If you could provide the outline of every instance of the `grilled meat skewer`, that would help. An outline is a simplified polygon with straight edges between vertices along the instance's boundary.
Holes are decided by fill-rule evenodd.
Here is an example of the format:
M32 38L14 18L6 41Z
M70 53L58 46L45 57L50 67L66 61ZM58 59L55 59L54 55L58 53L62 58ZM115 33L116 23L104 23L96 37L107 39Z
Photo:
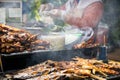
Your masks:
M2 24L0 24L0 52L4 54L8 54L16 52L32 51L35 50L45 50L49 48L49 42L47 41L42 40L37 38L37 35L32 34L30 33L25 30L20 29L9 26Z

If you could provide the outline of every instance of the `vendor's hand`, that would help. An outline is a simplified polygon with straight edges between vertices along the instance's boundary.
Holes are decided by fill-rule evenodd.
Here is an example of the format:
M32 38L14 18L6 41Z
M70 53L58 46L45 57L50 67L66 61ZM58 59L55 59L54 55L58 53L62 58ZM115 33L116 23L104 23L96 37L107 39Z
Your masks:
M50 17L51 16L53 18L57 18L63 20L64 20L64 16L66 15L66 11L57 9L52 9L54 10L50 10L48 13Z
M44 11L48 11L54 8L54 5L50 3L46 4L43 4L40 6L39 13Z
M61 11L57 9L52 9L54 10L46 11L41 12L42 15L47 16L51 16L53 18L60 18L61 16Z
M56 18L64 20L64 15L66 15L66 12L64 10L54 9L49 11L44 11L40 13L45 16L49 16L53 18Z
M49 15L52 17L59 17L57 18L61 17L61 11L58 9L54 9L49 11Z
M49 11L42 11L40 14L43 16L50 16Z

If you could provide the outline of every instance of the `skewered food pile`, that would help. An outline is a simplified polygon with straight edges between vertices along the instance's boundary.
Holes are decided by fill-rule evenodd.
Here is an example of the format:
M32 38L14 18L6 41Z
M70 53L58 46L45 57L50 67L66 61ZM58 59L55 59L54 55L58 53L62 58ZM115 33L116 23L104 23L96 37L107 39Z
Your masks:
M83 58L76 57L75 59L74 57L72 61L55 61L49 60L37 65L30 67L27 68L16 72L10 75L5 75L11 77L15 79L32 80L80 80L89 79L102 80L106 80L107 77L111 75L119 75L120 73L120 62L111 61L111 60L107 63L103 63L103 62L99 60L95 60L91 59L92 60L87 59L83 59Z
M23 30L9 26L2 24L0 24L0 53L9 53L18 52L22 52L26 50L26 51L39 50L44 50L48 48L49 46L49 42L37 39L37 35L34 35L24 30Z
M94 41L94 37L93 37L87 41L85 41L79 44L74 45L73 47L74 49L87 48L91 48L99 46L100 44L96 42L97 43L92 42Z

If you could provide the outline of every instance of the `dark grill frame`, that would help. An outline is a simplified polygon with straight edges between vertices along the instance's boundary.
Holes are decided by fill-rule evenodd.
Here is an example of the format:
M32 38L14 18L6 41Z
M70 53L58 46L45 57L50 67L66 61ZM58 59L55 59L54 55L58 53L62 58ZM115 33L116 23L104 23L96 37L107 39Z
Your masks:
M25 52L19 53L5 54L1 54L1 56L3 64L3 68L5 72L5 74L7 73L11 73L17 70L23 69L28 67L31 66L38 64L47 60L49 60L62 61L60 60L65 61L67 60L68 61L75 57L76 56L78 56L84 58L90 59L94 57L96 57L97 52L99 47L94 47L96 48L86 48L73 50L69 50L53 51L48 51L50 50L43 51L39 50L41 51ZM111 76L107 77L107 79L105 80L118 80L120 79L120 75L114 75L116 76ZM11 79L14 80L25 80L23 79Z

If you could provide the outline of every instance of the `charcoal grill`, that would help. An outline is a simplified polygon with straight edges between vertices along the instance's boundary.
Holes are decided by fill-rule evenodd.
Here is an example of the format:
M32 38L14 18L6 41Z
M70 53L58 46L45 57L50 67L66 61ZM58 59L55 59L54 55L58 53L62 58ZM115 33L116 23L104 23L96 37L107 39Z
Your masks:
M17 53L5 54L1 54L1 59L4 72L5 71L14 70L26 68L26 67L34 65L42 62L48 60L54 60L58 61L65 60L70 60L76 56L78 56L84 58L90 58L95 57L98 49L98 47L94 47L96 48L86 48L82 49L68 50L53 51L45 50L39 50L31 52L23 52Z
M96 53L97 53L99 47L96 47L92 48L85 48L81 49L69 50L51 51L47 50L39 50L31 52L14 53L10 54L1 54L1 59L4 73L6 74L7 73L12 73L17 70L23 69L30 66L37 64L38 64L47 60L63 61L67 61L66 60L68 61L75 57L76 56L78 56L84 58L90 59L94 57L96 57ZM112 75L108 76L106 80L118 80L120 79L120 75ZM14 80L26 80L24 79L11 79ZM87 80L91 80L93 79L89 79Z

